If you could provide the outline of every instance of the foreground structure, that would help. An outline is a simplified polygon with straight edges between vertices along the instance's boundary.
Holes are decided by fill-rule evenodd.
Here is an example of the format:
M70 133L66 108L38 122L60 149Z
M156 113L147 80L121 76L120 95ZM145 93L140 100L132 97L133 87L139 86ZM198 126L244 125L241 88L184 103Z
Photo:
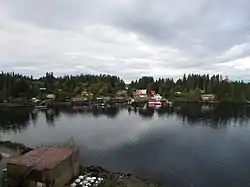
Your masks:
M71 179L79 175L79 169L78 150L74 148L70 147L40 147L29 152L16 158L12 158L7 165L7 174L11 187L21 186L30 187L61 187L69 183Z

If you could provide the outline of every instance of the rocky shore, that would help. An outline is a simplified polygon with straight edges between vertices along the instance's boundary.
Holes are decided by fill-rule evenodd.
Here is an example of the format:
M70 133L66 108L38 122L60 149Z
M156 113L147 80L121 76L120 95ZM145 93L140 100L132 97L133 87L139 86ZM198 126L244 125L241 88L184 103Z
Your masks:
M82 171L79 173L86 174L90 174L90 172L93 176L102 177L104 180L104 182L98 186L102 187L158 187L162 185L155 183L149 181L149 180L137 177L131 174L121 173L112 172L108 171L101 167L91 166L87 166L89 167L82 167L80 171Z
M131 174L111 172L101 167L97 166L80 166L80 175L86 175L91 174L92 176L101 177L105 180L98 186L103 187L158 187L162 185L155 183L154 183L142 178L137 177ZM0 156L3 151L6 151L6 147L8 149L10 154L10 150L12 150L12 153L19 154L24 154L32 150L33 149L22 144L12 142L8 141L0 141Z

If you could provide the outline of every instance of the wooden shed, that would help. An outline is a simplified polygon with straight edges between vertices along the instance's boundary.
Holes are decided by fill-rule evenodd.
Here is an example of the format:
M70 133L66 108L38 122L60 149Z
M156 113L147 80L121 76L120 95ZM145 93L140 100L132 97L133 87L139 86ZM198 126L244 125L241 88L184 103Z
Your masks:
M10 182L10 186L14 187L18 186L33 187L61 187L69 183L72 178L78 176L79 172L78 150L70 147L40 147L29 152L16 158L12 158L7 164L7 175Z

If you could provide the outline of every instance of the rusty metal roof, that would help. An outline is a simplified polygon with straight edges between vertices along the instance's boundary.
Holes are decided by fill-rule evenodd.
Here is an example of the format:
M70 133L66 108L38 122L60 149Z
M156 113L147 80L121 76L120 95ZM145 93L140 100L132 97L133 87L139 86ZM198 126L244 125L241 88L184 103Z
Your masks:
M16 158L12 158L8 163L18 165L30 167L37 170L41 171L47 169L52 169L66 159L73 153L73 149L72 148L64 147L40 147L29 152Z

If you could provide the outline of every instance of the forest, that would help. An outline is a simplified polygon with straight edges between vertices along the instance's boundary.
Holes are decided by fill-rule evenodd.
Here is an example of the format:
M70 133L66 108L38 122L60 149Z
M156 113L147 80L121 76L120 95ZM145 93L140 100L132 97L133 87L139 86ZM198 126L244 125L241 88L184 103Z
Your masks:
M250 100L250 84L242 81L231 81L227 78L223 78L222 75L205 75L193 74L183 75L183 77L176 80L169 78L163 78L155 79L150 76L144 76L137 80L134 80L127 84L120 77L111 75L92 75L88 74L72 75L68 75L57 77L51 72L47 72L44 77L34 78L31 76L27 76L16 73L8 73L2 72L0 75L0 102L27 102L30 98L39 96L40 88L46 88L46 93L52 93L56 95L56 101L64 101L80 94L84 91L93 93L94 97L99 96L110 96L115 95L117 91L127 89L129 95L134 89L141 89L154 90L163 96L168 99L176 99L175 93L177 92L181 93L180 99L188 101L198 101L202 93L215 94L218 101L233 102L245 102L246 100Z

